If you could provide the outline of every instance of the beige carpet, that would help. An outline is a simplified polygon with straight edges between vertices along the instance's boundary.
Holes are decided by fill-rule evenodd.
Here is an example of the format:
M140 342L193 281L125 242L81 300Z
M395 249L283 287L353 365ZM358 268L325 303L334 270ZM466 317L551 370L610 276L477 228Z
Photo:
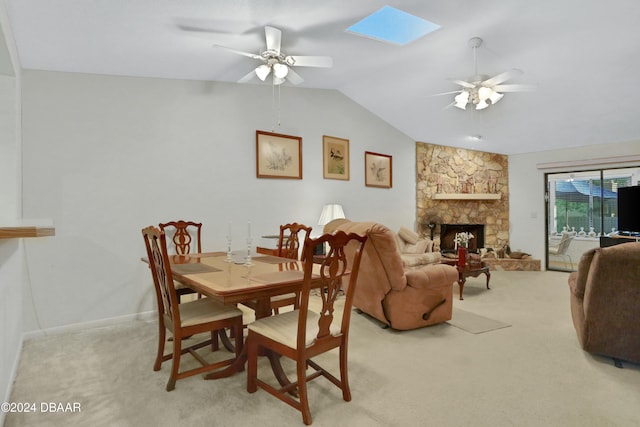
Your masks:
M469 312L458 308L454 308L451 320L446 323L474 334L478 334L500 329L511 326L510 324L495 320Z
M500 272L492 273L491 290L485 288L483 280L467 280L464 301L454 300L454 308L512 325L488 333L472 334L446 323L416 330L403 332L380 328L378 323L363 315L353 315L349 354L349 369L353 401L344 402L338 389L322 378L313 381L309 388L313 426L398 427L413 426L536 426L640 426L640 367L627 363L620 370L608 359L590 355L580 350L570 316L566 272ZM206 381L199 376L178 381L175 391L165 392L169 366L156 373L152 370L157 330L155 322L138 321L111 327L34 339L25 342L11 400L17 402L77 402L81 404L81 413L6 413L5 427L44 426L229 426L266 426L303 425L299 413L261 390L252 395L246 392L246 373L240 373L224 380ZM333 353L322 357L321 362L337 368ZM260 374L268 373L268 367L261 361ZM294 365L285 363L289 372Z

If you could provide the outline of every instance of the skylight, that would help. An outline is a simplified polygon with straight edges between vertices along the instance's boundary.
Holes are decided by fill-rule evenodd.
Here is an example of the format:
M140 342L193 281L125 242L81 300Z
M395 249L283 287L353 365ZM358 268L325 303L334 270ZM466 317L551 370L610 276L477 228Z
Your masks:
M347 29L348 32L399 45L404 45L424 36L440 28L440 26L424 19L415 16L408 13L389 6L384 7L353 25Z

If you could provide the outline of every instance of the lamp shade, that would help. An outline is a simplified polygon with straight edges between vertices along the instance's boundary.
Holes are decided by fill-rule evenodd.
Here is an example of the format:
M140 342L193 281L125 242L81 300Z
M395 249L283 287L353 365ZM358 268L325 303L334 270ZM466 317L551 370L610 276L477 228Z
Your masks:
M336 219L345 218L345 215L342 206L339 204L327 204L323 206L321 215L318 221L319 225L323 226Z
M255 69L256 76L257 75L260 79L260 80L264 81L268 75L270 73L271 69L268 65L264 64L259 66Z
M275 76L279 78L284 79L288 74L289 69L288 68L285 64L277 63L273 65L273 71Z
M484 100L480 100L480 102L478 102L476 106L476 110L479 110L487 108L490 105Z
M469 92L464 90L453 99L455 99L455 103L454 105L458 108L462 109L466 109L466 104L468 103L469 97Z
M486 101L494 92L491 88L487 87L482 87L478 88L478 96L480 100Z

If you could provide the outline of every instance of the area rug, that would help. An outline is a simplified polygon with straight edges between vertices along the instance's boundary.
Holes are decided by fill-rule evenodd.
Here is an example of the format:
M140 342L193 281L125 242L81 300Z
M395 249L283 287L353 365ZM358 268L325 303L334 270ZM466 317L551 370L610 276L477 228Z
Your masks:
M498 321L466 311L454 308L452 319L446 323L470 333L477 334L483 333L508 327L512 325L499 321Z

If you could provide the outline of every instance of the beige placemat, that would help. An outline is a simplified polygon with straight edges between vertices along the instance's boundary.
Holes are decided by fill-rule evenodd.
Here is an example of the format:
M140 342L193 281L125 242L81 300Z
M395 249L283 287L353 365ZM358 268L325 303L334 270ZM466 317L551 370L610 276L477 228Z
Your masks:
M274 272L259 274L250 276L250 279L257 282L267 284L274 284L294 281L298 280L301 281L305 274L301 271L289 270L291 271Z
M183 275L188 274L205 273L210 272L214 272L223 271L215 267L204 264L198 263L191 263L187 264L177 264L172 266L172 270L175 272Z
M280 257L270 255L266 255L264 256L257 256L253 258L252 257L252 261L262 262L272 264L278 264L290 262L296 262L296 260Z

